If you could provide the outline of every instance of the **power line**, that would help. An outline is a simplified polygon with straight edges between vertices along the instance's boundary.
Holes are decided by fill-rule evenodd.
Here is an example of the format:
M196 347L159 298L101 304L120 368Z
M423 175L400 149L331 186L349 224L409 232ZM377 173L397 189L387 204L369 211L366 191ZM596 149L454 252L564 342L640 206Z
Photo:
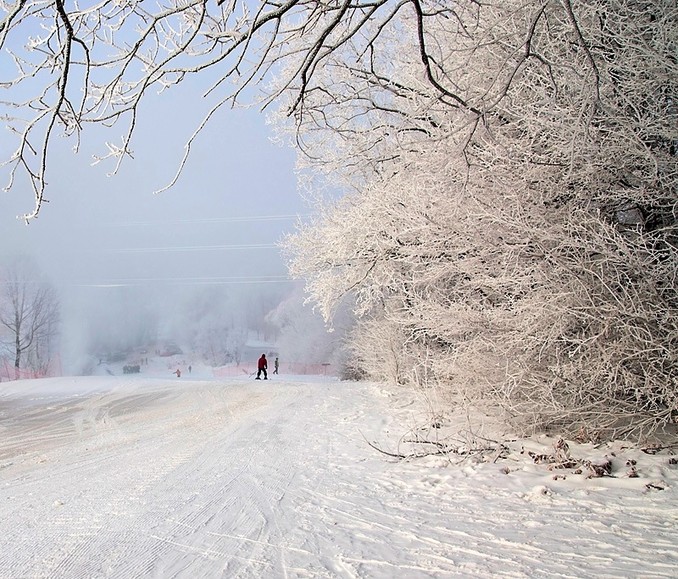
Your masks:
M219 277L196 277L180 278L176 277L164 278L139 278L117 279L104 280L99 282L80 282L74 281L62 282L62 285L70 285L75 287L94 288L104 288L135 287L154 284L183 285L221 285L244 284L258 284L287 283L296 281L289 277L284 275L271 275L269 276L241 276Z
M137 221L110 223L104 225L110 227L132 227L153 225L160 224L211 224L226 223L249 222L280 221L305 218L314 214L287 214L285 215L266 215L252 216L230 217L204 218L182 219L166 219L151 221Z
M158 253L181 252L214 251L236 250L245 249L271 249L278 248L278 244L269 243L267 244L236 244L220 245L202 246L198 245L192 246L172 246L150 247L107 249L101 250L105 253Z

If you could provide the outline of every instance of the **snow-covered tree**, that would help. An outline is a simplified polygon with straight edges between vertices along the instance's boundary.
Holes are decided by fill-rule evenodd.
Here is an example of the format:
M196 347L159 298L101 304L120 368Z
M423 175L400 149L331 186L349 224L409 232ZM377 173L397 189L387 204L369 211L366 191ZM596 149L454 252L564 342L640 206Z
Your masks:
M364 98L349 98L354 110L335 113L336 95L330 89L309 95L305 104L328 119L323 127L317 119L300 118L301 142L306 134L331 175L339 170L356 191L325 208L317 221L289 240L294 274L308 279L308 288L326 317L348 295L365 322L354 344L365 370L376 376L397 361L391 374L400 381L443 381L451 396L476 399L503 407L506 417L522 432L553 427L587 436L646 435L672 421L677 410L676 353L678 321L676 223L678 208L676 157L677 129L676 6L670 2L487 3L453 20L442 18L427 28L431 59L446 85L455 87L452 101L421 69L417 49L422 44L416 20L401 19L398 37L382 47L391 58L371 61L373 71L388 61L389 72L342 80L341 88Z
M277 338L275 344L280 357L288 363L309 364L335 363L341 360L343 344L347 327L351 324L345 312L334 320L333 326L329 332L323 320L322 316L315 312L310 304L306 304L302 286L298 286L266 316L266 321L277 329Z
M21 370L26 369L36 372L44 371L56 353L54 349L54 340L58 333L59 313L59 303L55 289L40 276L36 268L28 261L17 260L0 271L0 325L6 329L7 340L5 346L12 356L16 380L21 376Z

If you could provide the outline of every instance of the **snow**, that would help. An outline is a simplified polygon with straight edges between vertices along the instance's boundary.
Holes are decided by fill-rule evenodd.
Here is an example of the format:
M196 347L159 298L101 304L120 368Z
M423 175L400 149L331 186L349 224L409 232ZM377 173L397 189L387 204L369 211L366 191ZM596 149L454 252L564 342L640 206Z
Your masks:
M175 378L165 367L154 376L141 375L58 378L0 384L0 576L4 578L47 577L93 578L172 577L312 578L527 577L675 577L678 561L678 469L667 449L651 454L618 443L597 447L569 442L571 455L590 460L611 459L613 476L596 478L535 463L528 453L553 453L553 440L538 438L512 442L506 457L436 456L402 460L377 451L369 443L393 453L404 451L403 436L426 415L426 404L407 391L393 395L377 384L345 382L323 377L274 376L267 382L246 378L216 381L206 372ZM626 476L633 460L639 477Z

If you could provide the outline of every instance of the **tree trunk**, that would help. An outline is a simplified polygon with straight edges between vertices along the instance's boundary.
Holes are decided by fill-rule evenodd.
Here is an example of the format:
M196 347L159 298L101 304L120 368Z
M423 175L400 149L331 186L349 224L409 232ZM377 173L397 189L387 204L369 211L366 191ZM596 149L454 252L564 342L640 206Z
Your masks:
M20 375L21 350L19 335L17 332L15 343L16 350L15 353L15 379L19 381Z

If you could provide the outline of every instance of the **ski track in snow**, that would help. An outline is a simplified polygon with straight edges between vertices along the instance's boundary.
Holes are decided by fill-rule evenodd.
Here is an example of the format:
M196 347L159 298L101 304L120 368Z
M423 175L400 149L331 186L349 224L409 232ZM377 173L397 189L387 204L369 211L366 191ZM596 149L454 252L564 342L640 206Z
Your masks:
M389 400L375 385L332 382L179 381L101 378L92 388L57 395L42 388L35 395L0 392L0 568L1 578L174 578L233 577L245 578L594 577L675 577L678 560L678 512L674 487L653 494L632 489L596 489L595 483L562 491L545 474L519 477L502 474L498 464L453 467L441 465L440 459L410 462L393 460L372 450L363 440L381 438L398 424Z

